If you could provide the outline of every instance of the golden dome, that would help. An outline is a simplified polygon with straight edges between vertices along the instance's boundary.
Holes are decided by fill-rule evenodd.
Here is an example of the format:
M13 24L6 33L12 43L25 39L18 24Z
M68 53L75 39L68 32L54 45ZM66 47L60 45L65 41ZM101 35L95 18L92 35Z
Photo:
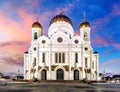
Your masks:
M61 14L54 16L52 20L50 21L50 25L54 23L55 22L59 21L63 21L67 22L72 25L72 21L66 16L62 14Z
M90 27L90 24L88 22L84 21L84 22L80 24L79 28L86 27Z
M37 21L32 24L32 28L41 28L42 30L42 25Z

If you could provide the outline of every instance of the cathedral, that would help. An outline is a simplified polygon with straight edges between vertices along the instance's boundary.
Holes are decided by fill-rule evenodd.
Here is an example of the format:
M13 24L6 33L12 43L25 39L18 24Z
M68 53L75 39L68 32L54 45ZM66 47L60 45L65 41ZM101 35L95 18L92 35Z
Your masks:
M34 78L38 79L39 80L84 80L82 79L91 80L98 80L98 76L99 72L98 70L99 62L99 56L98 52L94 51L91 45L90 35L91 27L90 29L90 25L84 18L83 22L78 25L79 29L79 34L77 35L75 35L72 22L67 16L61 13L52 18L49 24L48 33L48 37L43 34L43 28L41 24L40 24L38 20L34 23L33 22L31 30L32 34L32 37L31 44L27 51L24 54L24 79L27 80L31 80Z

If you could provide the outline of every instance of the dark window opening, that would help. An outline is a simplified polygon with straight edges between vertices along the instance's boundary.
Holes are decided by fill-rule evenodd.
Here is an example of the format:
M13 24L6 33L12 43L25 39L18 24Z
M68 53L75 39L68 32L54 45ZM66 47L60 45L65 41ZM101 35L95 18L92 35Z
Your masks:
M78 63L78 53L75 53L75 63Z
M59 63L61 63L61 53L59 53Z
M38 37L37 36L37 32L36 33L35 31L34 36L35 41Z
M42 62L45 63L45 53L43 53L42 56Z
M65 53L62 53L62 60L64 64L65 62Z
M55 63L57 63L57 61L58 57L56 56L58 56L56 52L55 54Z

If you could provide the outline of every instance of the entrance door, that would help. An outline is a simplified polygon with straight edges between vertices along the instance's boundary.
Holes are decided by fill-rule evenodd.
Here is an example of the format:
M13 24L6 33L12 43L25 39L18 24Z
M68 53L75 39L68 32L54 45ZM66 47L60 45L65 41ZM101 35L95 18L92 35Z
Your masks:
M64 73L62 69L58 69L56 75L57 73L56 77L58 78L55 79L60 80L64 80Z
M46 80L47 76L46 71L45 69L41 71L41 80Z
M78 70L74 70L74 80L79 80L79 71Z

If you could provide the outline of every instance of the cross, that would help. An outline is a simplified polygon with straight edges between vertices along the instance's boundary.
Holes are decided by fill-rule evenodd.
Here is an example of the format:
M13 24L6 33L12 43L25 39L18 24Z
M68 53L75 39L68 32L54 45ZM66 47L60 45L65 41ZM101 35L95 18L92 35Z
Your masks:
M38 16L36 19L38 23Z
M84 21L85 23L86 18L86 14L85 10L83 14Z
M60 8L59 13L60 11L60 15L62 15L62 8Z

